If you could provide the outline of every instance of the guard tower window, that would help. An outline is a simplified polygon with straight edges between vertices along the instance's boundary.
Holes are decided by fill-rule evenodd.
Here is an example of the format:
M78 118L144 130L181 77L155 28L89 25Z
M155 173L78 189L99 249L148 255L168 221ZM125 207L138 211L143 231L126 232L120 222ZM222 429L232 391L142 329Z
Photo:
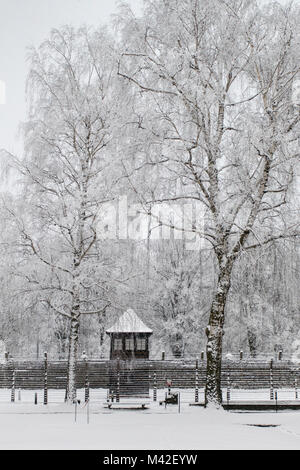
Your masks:
M126 350L133 351L134 349L134 342L133 338L127 338L125 342L125 344Z
M119 351L123 349L122 344L122 339L115 339L114 342L114 350L118 350Z
M141 351L145 351L146 349L146 339L144 338L137 338L136 342L137 344L137 350Z

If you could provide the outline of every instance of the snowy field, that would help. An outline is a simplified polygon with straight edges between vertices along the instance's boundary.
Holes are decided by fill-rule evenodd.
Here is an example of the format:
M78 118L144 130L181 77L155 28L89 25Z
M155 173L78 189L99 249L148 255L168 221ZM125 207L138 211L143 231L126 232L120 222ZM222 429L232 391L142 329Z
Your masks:
M42 391L39 392L39 405L33 405L34 391L21 391L21 402L16 391L16 403L10 403L10 390L0 390L0 449L175 449L300 449L300 412L229 413L224 411L206 410L199 407L190 407L188 403L194 391L182 391L182 400L180 414L176 405L165 407L151 401L148 410L109 410L103 407L106 395L106 390L92 391L88 422L88 407L81 403L77 408L77 417L75 423L75 406L63 404L63 391L49 391L50 405L41 405ZM268 398L267 390L252 393L255 398ZM243 394L243 398L247 399L251 398L251 392ZM284 393L293 399L293 390ZM159 391L158 399L162 399L165 391ZM79 398L84 391L78 391Z

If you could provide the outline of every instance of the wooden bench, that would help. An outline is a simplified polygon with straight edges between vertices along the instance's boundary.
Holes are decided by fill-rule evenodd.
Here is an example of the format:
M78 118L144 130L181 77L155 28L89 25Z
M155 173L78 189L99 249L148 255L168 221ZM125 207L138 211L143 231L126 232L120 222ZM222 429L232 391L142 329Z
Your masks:
M105 406L110 409L147 409L150 403L144 402L112 402L110 401L105 403Z

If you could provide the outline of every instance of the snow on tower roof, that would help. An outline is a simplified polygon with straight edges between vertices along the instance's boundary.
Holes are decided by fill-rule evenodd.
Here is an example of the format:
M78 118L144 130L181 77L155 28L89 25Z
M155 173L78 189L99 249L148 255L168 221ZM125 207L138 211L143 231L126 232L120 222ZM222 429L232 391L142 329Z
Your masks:
M149 333L150 335L154 331L147 327L132 309L128 309L118 320L113 326L106 331L106 333Z

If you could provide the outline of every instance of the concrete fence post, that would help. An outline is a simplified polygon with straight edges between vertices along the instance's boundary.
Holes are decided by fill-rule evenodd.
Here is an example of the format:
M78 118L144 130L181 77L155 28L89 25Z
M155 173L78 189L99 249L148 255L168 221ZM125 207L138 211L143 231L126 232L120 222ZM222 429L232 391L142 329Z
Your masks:
M157 400L157 384L156 373L154 373L153 382L153 401L156 402Z
M85 368L85 402L86 404L89 400L89 396L90 392L89 387L89 375L88 364L87 357L84 358Z
M230 374L228 371L227 378L227 389L226 398L228 404L231 398L231 389L230 378Z
M47 352L44 352L44 398L43 402L45 406L46 405L48 404L48 359Z
M199 365L198 364L198 360L196 360L195 369L195 402L198 403L199 401L199 373L198 369Z
M12 373L12 377L11 394L11 402L15 402L15 369L13 369Z
M118 370L117 377L117 385L116 398L116 402L120 402L120 373Z
M274 400L274 392L273 375L273 359L271 359L270 364L270 400Z

